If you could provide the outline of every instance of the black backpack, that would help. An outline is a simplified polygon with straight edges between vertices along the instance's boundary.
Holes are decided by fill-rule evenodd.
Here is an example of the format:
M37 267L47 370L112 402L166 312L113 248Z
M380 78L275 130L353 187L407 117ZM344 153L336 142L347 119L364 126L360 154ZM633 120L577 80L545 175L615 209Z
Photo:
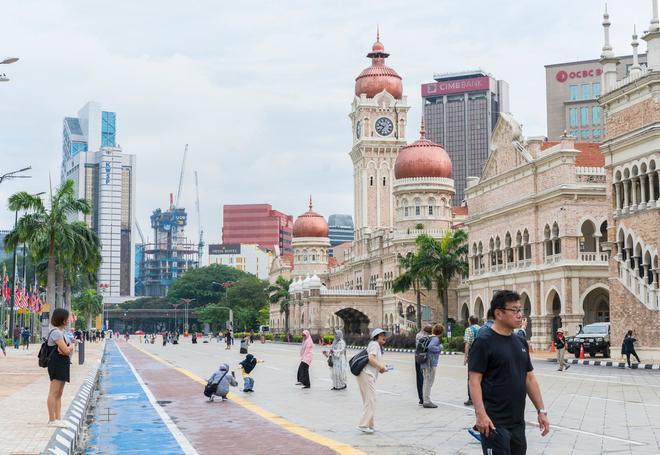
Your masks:
M359 376L362 371L367 364L369 360L369 355L367 349L363 349L348 361L352 375Z
M51 334L55 329L51 329L48 335L44 340L41 345L40 349L38 353L38 363L40 367L44 368L48 367L49 360L56 347L57 346L48 346L48 340Z
M424 336L416 343L415 356L415 361L418 363L425 363L428 358L428 347L431 340L431 336Z

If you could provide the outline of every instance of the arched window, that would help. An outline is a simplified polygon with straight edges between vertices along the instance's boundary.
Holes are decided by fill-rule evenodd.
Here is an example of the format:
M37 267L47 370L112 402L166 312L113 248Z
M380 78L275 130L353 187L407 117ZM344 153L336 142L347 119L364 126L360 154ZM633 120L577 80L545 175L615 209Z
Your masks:
M527 260L531 259L532 253L530 241L529 234L527 229L525 229L523 233L524 258L526 260Z
M383 177L382 180L382 184L384 188L386 185L386 177Z
M512 246L512 239L511 234L507 231L505 238L505 248L506 262L510 264L514 262L514 252Z
M421 214L421 200L418 198L417 197L414 201L415 209L415 214L416 216L420 216Z
M435 203L436 205L435 199L431 198L428 201L428 214L429 216L433 216L434 214L434 209Z
M373 186L374 184L374 177L372 176L369 177L369 182L370 186Z
M558 225L556 222L553 224L552 231L552 236L554 248L554 254L561 254L561 240Z

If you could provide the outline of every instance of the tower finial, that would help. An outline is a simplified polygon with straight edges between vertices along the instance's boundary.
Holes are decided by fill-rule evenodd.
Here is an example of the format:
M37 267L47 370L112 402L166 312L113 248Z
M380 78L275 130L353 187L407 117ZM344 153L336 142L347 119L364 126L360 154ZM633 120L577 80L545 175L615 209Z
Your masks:
M425 120L423 114L421 118L420 135L420 139L426 139Z
M630 69L630 75L638 75L642 70L639 64L638 53L638 48L639 44L638 41L638 36L636 32L636 26L635 24L631 44L633 52L633 61L632 65Z
M309 210L312 211L313 204L312 203L312 196L310 193L309 200Z
M377 42L381 41L380 40L379 28L379 24L377 24Z
M658 11L658 5L657 0L652 0L652 18L650 24L649 32L659 31L660 29L660 23Z
M605 10L603 16L603 22L602 22L604 33L604 43L602 49L601 57L606 58L614 57L613 50L610 41L609 26L610 28L611 23L609 19L609 15L607 9L607 4L605 4Z

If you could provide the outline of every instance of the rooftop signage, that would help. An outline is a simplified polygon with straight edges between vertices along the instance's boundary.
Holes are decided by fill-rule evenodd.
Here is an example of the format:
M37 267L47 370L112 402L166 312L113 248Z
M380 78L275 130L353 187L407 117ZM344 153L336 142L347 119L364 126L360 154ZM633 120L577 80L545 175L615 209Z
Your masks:
M490 77L486 76L471 78L451 80L435 82L434 83L422 84L422 97L442 95L474 91L482 91L490 89Z
M237 254L241 254L241 244L209 244L209 255L216 255Z
M561 70L557 72L555 77L558 82L563 83L570 79L578 79L594 77L600 77L602 73L602 68L592 68L594 69L589 69L573 71L569 71Z

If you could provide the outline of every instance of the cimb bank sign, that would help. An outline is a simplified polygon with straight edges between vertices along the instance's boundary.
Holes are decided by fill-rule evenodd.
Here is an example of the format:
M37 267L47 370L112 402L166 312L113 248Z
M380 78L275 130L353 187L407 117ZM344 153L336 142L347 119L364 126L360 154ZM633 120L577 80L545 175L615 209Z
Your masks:
M479 77L442 81L422 85L422 97L442 95L475 91L484 91L490 89L490 77L486 76Z

